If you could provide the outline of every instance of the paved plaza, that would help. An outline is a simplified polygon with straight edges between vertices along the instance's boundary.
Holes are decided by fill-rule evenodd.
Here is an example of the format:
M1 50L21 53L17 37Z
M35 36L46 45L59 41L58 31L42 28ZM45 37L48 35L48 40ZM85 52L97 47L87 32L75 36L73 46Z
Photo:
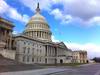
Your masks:
M48 75L100 75L100 64L93 64L91 65L84 65L77 68L73 68L72 70L60 72L51 74Z
M78 67L72 67L74 68L70 67L65 66L67 67L58 67L52 68L40 69L36 70L24 71L10 72L8 72L0 73L0 75L100 75L100 64L93 64L89 65L86 65Z

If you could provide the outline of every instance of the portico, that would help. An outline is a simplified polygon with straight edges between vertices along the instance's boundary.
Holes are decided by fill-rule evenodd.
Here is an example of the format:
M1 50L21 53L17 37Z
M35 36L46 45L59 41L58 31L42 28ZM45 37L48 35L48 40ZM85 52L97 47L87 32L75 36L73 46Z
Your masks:
M11 48L12 44L11 46L12 42L12 28L14 27L12 23L11 22L0 17L0 48L2 45L2 47L7 49L11 49Z

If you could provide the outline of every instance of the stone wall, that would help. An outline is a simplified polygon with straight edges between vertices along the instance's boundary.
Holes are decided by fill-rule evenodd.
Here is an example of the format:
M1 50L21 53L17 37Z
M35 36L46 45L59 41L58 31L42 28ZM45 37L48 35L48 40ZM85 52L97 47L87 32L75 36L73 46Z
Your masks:
M14 59L15 61L15 57L16 51L14 50L7 50L3 49L5 50L0 50L0 54L7 58Z

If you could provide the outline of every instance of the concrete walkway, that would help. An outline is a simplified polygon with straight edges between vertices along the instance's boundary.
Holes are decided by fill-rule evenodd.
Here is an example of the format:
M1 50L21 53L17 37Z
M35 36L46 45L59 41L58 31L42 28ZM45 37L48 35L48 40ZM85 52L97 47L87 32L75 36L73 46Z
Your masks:
M46 69L40 69L36 70L24 71L11 72L8 72L0 73L0 75L47 75L48 74L60 72L69 70L71 69L66 69L54 68L48 68Z

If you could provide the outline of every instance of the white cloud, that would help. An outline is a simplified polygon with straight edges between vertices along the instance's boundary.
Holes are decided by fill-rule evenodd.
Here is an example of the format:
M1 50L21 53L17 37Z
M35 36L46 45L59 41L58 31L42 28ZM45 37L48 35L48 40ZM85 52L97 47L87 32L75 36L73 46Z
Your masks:
M61 11L57 8L57 9L52 10L51 14L54 15L55 18L58 19L62 19L63 17L63 15Z
M88 23L89 24L94 25L92 24L99 25L100 25L100 16L96 16L92 18L91 18Z
M13 32L11 33L15 35L19 33L17 31L13 31Z
M24 14L22 17L22 21L26 23L29 21L30 17L28 15Z
M80 22L80 23L84 22L91 25L92 24L97 23L97 24L100 23L100 21L99 21L94 17L100 17L100 9L99 11L100 7L100 0L88 0L90 1L84 0L39 0L40 4L42 10L51 10L50 14L54 15L56 19L62 20L63 23L66 23L73 22L73 19L75 22L78 17L82 22ZM25 5L32 9L35 9L36 7L37 0L31 0L30 2L27 0L21 0ZM58 8L52 9L52 8L54 4L59 4L63 6L63 9ZM94 19L95 19L96 20L92 20ZM83 5L84 3L84 7ZM27 3L28 2L30 3ZM90 22L91 20L91 23Z
M100 25L100 20L98 21L99 20L95 17L100 17L100 9L99 11L100 7L100 0L61 0L63 1L59 4L63 5L63 10L61 10L64 14L68 14L74 19L70 19L73 20L70 22L76 21L80 23L81 25L81 23L87 25L87 26L90 25L90 26L95 25ZM78 21L76 20L77 18L81 20Z
M52 10L50 14L54 15L55 19L62 20L61 24L62 23L67 23L71 22L72 18L71 15L65 15L67 14L64 15L61 10L60 11L57 7L56 9Z
M7 11L9 7L3 0L0 0L0 14L1 14Z
M71 15L76 17L80 17L81 19L83 19L83 20L88 20L88 19L91 19L93 17L97 15L100 15L100 10L99 9L100 9L100 0L73 0L71 2L64 2L63 5L64 6L64 12L67 14L69 13ZM93 2L95 2L93 3ZM95 3L95 4L94 4ZM83 5L84 5L84 6Z
M61 23L65 23L66 25L66 23L75 22L79 22L81 25L81 23L83 24L92 26L93 25L99 25L100 21L97 20L99 19L93 19L96 17L100 17L100 9L99 11L100 7L100 0L29 0L31 1L27 0L18 0L25 5L25 6L29 8L33 11L36 9L36 5L38 1L40 4L41 11L42 10L46 10L48 13L48 10L50 14L53 15L54 15L55 19L61 20ZM57 5L59 7L61 4L62 8L53 8L54 5Z
M9 7L8 14L9 17L15 19L16 20L20 20L21 22L22 18L21 14L20 14L17 12L18 11L13 8Z
M52 34L52 38L51 36L53 42L59 42L59 40L55 39L55 38Z
M15 20L22 21L20 22L25 22L26 23L29 18L27 14L26 16L24 13L24 16L19 13L16 9L7 4L4 0L0 0L0 14L3 15L1 14L6 14L7 16Z

